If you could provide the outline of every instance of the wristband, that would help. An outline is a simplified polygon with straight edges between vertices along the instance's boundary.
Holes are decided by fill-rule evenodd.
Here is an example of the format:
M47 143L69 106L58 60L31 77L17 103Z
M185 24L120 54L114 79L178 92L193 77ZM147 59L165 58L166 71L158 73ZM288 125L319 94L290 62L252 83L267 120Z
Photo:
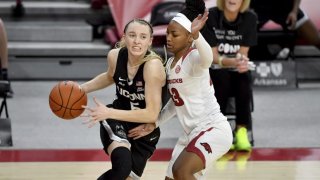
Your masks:
M218 61L219 66L223 67L223 63L222 63L224 56L219 56Z

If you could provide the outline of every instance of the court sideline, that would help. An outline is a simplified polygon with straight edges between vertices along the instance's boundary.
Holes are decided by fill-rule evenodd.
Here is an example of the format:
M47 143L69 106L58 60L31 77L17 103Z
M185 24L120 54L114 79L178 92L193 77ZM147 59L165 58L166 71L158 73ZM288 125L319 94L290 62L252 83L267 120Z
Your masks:
M98 126L92 128L88 128L82 124L82 119L80 118L68 121L62 120L58 118L50 111L48 103L48 95L51 89L58 81L13 81L12 85L15 93L13 98L7 99L8 107L12 127L13 147L1 147L1 149L92 149L101 148ZM304 85L297 89L254 89L254 95L253 130L256 148L299 147L320 147L320 132L318 128L320 125L320 108L319 104L320 100L320 84L315 84L311 86ZM162 126L162 135L157 148L172 148L177 138L181 133L181 129L178 121L172 120ZM89 94L89 105L92 105L92 97L95 96L106 104L111 102L114 96L114 90L113 87Z
M80 118L69 121L59 119L50 112L48 101L48 95L51 89L58 81L13 81L12 85L15 93L13 98L7 100L12 129L13 147L0 147L0 179L94 179L111 165L108 160L101 149L98 127L88 128L82 124ZM318 101L320 103L319 84L305 84L298 89L254 89L254 97L255 109L253 114L254 120L253 124L255 144L253 151L248 153L242 152L231 152L222 157L217 163L213 164L209 173L208 179L224 179L253 180L258 179L267 180L271 179L278 180L286 179L290 180L301 179L315 180L320 178L320 144L318 140L320 134L318 130L320 115ZM158 149L149 162L142 180L155 179L163 179L172 148L181 132L177 121L173 120L161 127L162 135L158 145ZM112 101L114 88L89 94L89 105L93 103L91 97L95 96L107 103Z

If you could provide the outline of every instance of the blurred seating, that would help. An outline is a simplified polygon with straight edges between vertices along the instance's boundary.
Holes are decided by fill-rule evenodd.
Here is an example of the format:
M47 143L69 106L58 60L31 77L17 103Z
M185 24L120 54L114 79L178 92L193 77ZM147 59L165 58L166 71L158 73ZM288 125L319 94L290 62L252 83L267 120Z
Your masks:
M287 46L290 50L290 55L285 59L295 59L297 56L297 51L296 46L314 46L308 42L304 39L298 36L295 32L287 31L282 30L281 26L271 21L267 22L258 33L258 45L251 49L250 55L251 59L258 60L264 60L277 59L277 55L282 49L283 45ZM318 7L313 4L317 3L317 0L305 0L300 2L300 8L306 13L309 18L315 25L320 34L320 19ZM313 56L316 54L320 55L320 53L311 52L309 56ZM267 49L270 51L266 52L266 50Z

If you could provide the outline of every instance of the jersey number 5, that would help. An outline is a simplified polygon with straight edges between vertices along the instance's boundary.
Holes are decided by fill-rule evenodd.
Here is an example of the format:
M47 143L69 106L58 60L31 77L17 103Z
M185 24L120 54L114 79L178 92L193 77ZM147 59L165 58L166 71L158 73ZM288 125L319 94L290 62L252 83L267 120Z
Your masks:
M177 89L173 88L171 88L170 91L171 97L175 105L176 106L180 106L184 105L184 103L183 98L182 100Z

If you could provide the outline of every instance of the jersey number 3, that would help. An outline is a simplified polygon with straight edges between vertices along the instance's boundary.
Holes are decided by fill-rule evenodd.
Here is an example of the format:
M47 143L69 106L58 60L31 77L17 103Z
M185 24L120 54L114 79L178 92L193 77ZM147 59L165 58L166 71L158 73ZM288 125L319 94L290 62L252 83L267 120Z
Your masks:
M177 106L183 106L184 104L183 98L182 100L177 89L173 88L171 88L170 91L171 97L176 107Z

